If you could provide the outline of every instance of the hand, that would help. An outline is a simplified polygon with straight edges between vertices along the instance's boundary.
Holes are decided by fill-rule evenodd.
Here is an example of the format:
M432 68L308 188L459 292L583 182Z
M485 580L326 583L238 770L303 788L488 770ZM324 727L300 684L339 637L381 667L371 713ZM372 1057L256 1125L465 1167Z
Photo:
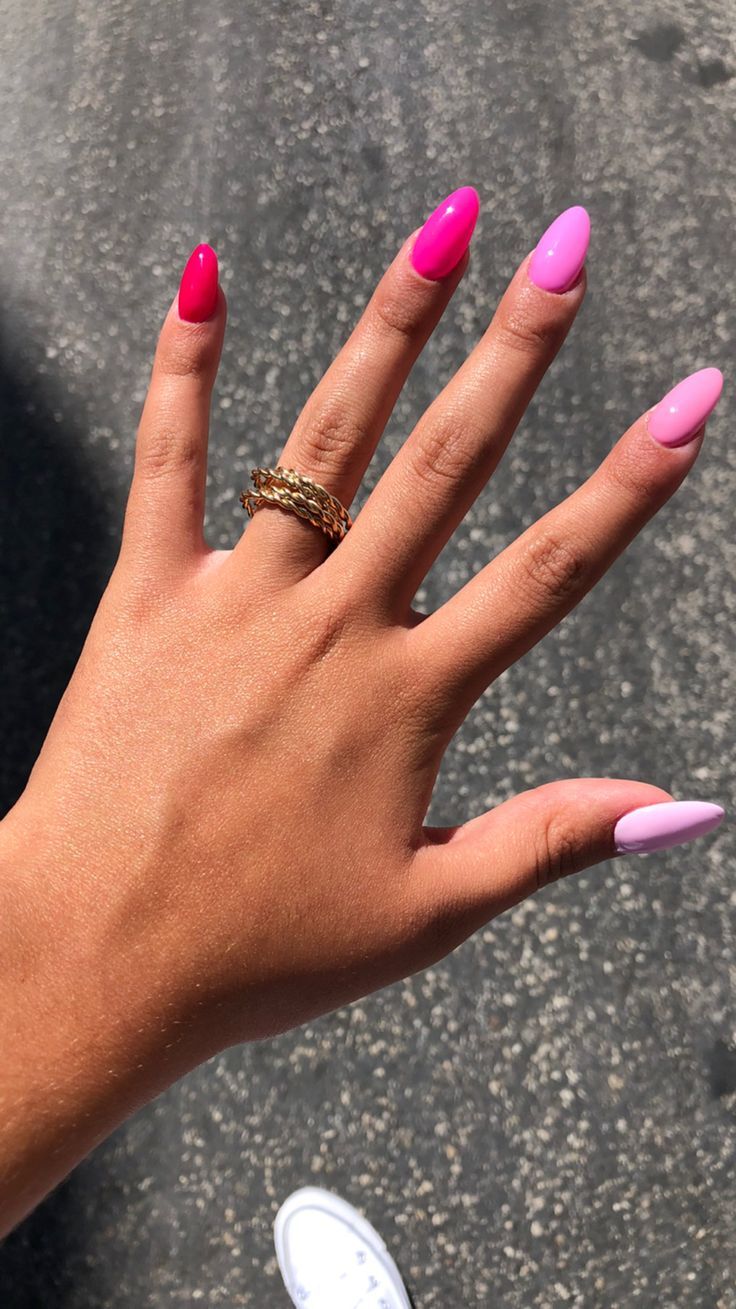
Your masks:
M434 615L417 614L411 603L423 577L493 471L583 300L588 226L584 210L569 210L517 270L482 341L418 423L337 549L316 528L275 507L260 508L233 552L210 549L202 535L209 407L227 314L212 250L197 248L162 328L140 428L120 556L25 793L1 827L9 887L9 937L57 1019L27 1067L72 1067L70 1106L89 1105L96 1068L132 1087L125 1108L228 1043L274 1034L431 964L492 917L551 880L614 855L617 847L657 848L711 829L722 813L716 806L671 806L639 816L630 812L671 799L654 785L602 779L557 782L522 795L454 829L423 825L442 754L473 703L497 676L563 618L680 483L696 458L721 379L716 369L702 371L629 429L590 480L493 560ZM455 194L398 253L343 350L308 402L279 461L313 477L349 506L408 373L463 275L476 208L470 189ZM46 943L43 953L27 947L28 932ZM81 1073L69 1051L88 1051ZM131 1069L155 1070L140 1082Z

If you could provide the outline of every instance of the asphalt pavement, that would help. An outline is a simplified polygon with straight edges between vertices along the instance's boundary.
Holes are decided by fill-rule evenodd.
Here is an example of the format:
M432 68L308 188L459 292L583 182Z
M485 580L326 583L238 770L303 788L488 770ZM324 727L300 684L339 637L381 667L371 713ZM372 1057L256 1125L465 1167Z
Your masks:
M233 545L244 526L238 497L253 463L269 462L396 248L450 189L472 182L483 200L469 273L400 401L365 485L372 486L421 412L479 337L511 272L559 209L583 202L593 221L587 303L498 472L435 567L418 601L433 608L596 466L618 434L686 372L714 363L726 372L726 389L693 475L578 610L481 698L449 750L430 813L434 822L460 822L513 792L560 776L608 774L653 780L679 797L717 800L733 811L735 382L733 241L736 186L736 38L731 0L632 6L617 0L478 0L144 3L133 0L4 0L0 6L0 401L2 478L0 785L4 812L21 792L116 556L154 339L190 249L203 239L217 247L230 316L212 423L207 530L214 545ZM0 1254L0 1303L7 1309L126 1309L196 1304L287 1309L270 1238L275 1209L293 1188L310 1182L337 1190L379 1226L421 1309L736 1306L736 854L733 821L699 844L644 860L618 861L551 888L499 919L426 973L274 1041L231 1050L183 1080L104 1143L6 1242Z

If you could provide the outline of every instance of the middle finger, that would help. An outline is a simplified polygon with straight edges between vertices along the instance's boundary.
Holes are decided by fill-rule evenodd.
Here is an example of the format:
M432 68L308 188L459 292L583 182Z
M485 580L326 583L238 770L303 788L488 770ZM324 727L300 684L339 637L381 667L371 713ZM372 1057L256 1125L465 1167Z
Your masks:
M563 342L585 295L585 277L581 276L591 229L587 212L578 205L561 214L542 237L534 253L518 269L481 341L424 415L372 493L342 547L340 564L347 564L349 552L353 571L364 567L370 590L394 612L405 612L427 571L493 472L540 381Z

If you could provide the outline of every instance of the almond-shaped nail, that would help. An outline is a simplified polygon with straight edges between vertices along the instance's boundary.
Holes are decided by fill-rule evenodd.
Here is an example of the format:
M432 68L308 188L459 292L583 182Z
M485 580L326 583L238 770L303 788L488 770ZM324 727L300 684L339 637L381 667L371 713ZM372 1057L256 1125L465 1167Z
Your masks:
M713 803L694 801L671 801L640 807L631 811L618 820L614 830L614 844L618 853L633 853L646 854L683 844L712 831L720 824L724 816L723 807Z
M211 317L216 308L218 296L218 263L216 254L213 248L206 244L199 244L192 252L184 269L178 295L178 311L181 318L190 322L201 322Z
M472 186L465 186L451 193L435 210L427 220L416 238L411 255L413 266L419 274L428 279L437 281L447 276L457 265L469 246L479 212L479 195Z
M585 262L590 238L590 217L583 206L573 206L561 213L545 231L534 252L528 270L531 281L541 289L560 294L571 288L577 280Z
M699 431L717 403L723 387L723 375L717 368L709 367L695 372L676 385L648 416L648 429L651 436L662 445L672 448L687 444Z

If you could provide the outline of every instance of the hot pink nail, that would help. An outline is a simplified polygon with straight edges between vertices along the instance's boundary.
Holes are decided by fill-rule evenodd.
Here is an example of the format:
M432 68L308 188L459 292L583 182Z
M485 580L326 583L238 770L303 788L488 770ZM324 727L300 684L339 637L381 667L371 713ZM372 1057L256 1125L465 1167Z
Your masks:
M571 288L577 280L584 264L590 239L590 220L587 211L581 206L573 206L560 214L543 234L534 252L529 267L529 277L534 284L544 290L555 293L561 293Z
M431 280L440 280L448 275L457 265L469 246L479 211L479 195L473 187L465 186L451 193L428 218L416 239L411 256L413 266L420 275Z
M216 308L218 295L218 263L215 251L208 244L200 244L194 249L187 262L182 276L178 298L178 309L181 319L192 322L201 322L211 317Z
M724 816L724 809L717 804L691 801L670 801L637 808L624 815L617 823L614 830L614 841L617 852L646 854L686 843L715 829L721 822Z
M651 436L661 444L670 447L677 447L688 443L702 427L718 401L723 387L723 376L717 368L705 368L687 377L672 389L660 402L648 418L648 428Z

